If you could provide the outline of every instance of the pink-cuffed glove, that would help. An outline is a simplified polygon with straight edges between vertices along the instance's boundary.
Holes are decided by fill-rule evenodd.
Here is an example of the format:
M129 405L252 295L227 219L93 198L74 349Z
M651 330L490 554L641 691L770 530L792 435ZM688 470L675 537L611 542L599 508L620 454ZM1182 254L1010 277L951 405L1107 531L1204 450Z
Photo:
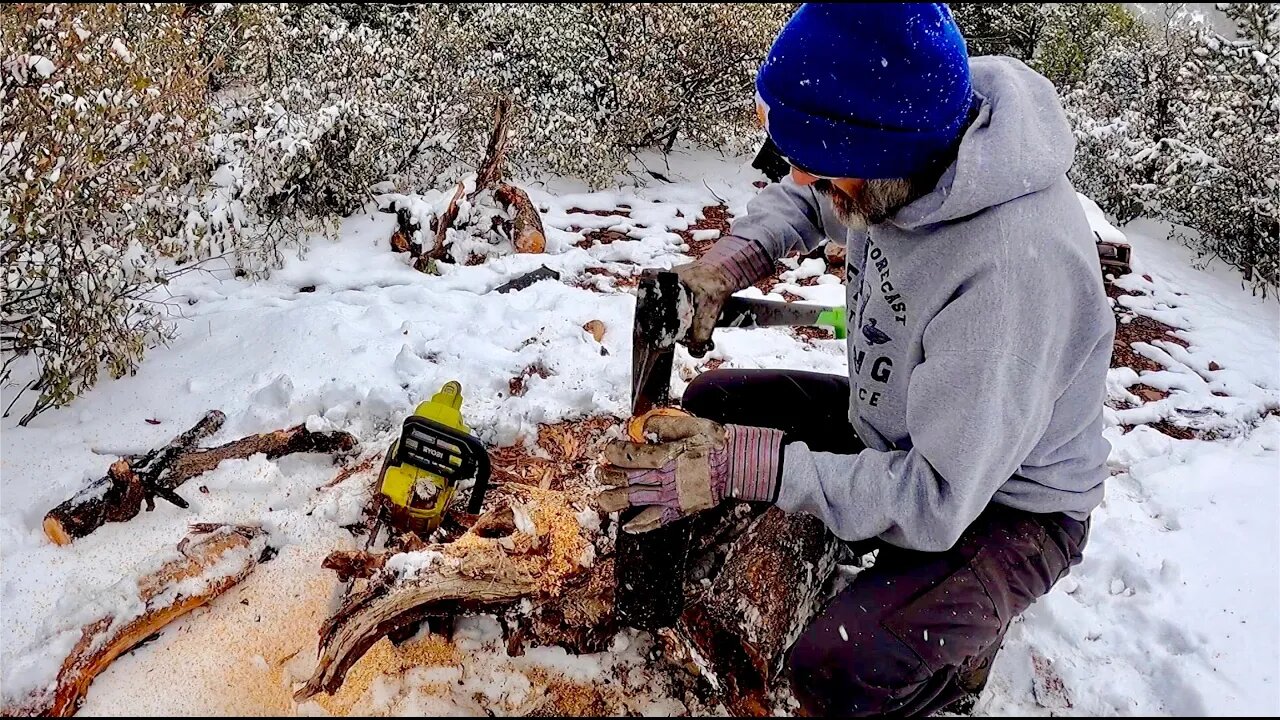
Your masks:
M776 500L782 462L783 431L766 428L721 424L695 417L655 416L647 422L646 429L656 434L660 442L653 444L615 442L607 446L599 477L612 488L599 495L598 504L604 511L615 512L630 507L645 509L624 525L624 530L635 533L651 530L693 513L714 507L727 498L772 502Z

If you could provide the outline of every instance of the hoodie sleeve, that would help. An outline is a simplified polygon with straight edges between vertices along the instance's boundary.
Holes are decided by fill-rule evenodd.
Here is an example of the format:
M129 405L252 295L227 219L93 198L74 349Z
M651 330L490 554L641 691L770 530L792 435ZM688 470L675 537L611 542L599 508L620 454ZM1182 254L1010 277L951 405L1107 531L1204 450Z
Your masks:
M855 456L813 452L801 443L787 445L778 505L787 512L802 511L818 517L838 536L849 541L878 536L898 546L936 552L950 548L1026 458L1047 427L1057 398L1052 396L1057 383L1045 380L1044 371L1061 338L1026 327L1017 335L1018 318L991 316L990 308L1008 300L989 286L986 290L962 294L932 320L924 335L925 361L914 369L908 387L906 418L912 448L884 451L867 449ZM1009 337L1024 338L1011 345Z
M730 235L754 242L761 247L772 263L794 249L801 248L806 251L816 249L829 237L844 238L844 232L829 202L823 198L812 188L797 185L789 176L780 181L769 185L747 204L747 214L736 219L731 226Z

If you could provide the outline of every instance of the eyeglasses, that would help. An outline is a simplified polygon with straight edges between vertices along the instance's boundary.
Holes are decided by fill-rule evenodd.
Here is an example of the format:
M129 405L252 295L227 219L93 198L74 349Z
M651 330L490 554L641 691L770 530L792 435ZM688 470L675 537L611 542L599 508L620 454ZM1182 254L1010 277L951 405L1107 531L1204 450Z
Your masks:
M832 176L820 174L806 169L785 156L781 156L793 169L817 179L833 181L841 178L838 176Z

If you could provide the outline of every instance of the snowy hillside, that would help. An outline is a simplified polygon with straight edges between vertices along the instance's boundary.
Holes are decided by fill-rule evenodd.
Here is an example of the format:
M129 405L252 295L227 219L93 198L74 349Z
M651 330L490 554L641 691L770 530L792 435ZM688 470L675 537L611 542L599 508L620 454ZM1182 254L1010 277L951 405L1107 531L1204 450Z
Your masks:
M303 423L311 430L346 430L361 440L360 460L379 457L405 413L450 379L462 382L466 422L492 447L534 444L540 424L628 415L633 276L638 268L676 264L717 236L722 212L742 214L761 177L739 158L676 154L661 172L673 181L592 194L566 181L524 184L547 226L547 253L507 256L473 266L444 265L441 277L419 273L388 246L395 216L373 212L347 218L336 240L318 240L265 281L251 282L219 269L183 275L162 291L177 319L178 337L149 354L134 376L101 383L82 397L19 428L23 399L3 424L0 476L0 625L4 697L13 699L52 681L75 626L76 609L181 539L193 521L262 524L280 553L223 596L165 628L160 637L118 660L92 684L83 714L527 714L551 707L589 712L667 714L714 711L665 692L646 634L622 633L607 653L577 657L545 647L510 658L492 617L462 621L451 641L431 635L397 647L382 641L353 669L341 694L296 706L291 693L314 667L318 629L341 587L320 562L331 550L354 546L346 526L356 522L377 463L333 485L340 468L319 454L228 461L178 490L191 509L162 504L127 523L112 523L68 547L52 546L40 528L44 513L102 474L114 459L161 445L213 408L225 412L227 423L207 445ZM1160 226L1140 221L1128 228L1136 272L1116 281L1118 313L1136 341L1110 375L1111 481L1094 521L1084 563L1011 629L978 714L1272 714L1280 712L1280 533L1280 303L1251 296L1230 273L1196 269ZM818 333L771 330L725 331L704 361L679 353L676 388L709 366L797 368L837 373L846 370L843 343ZM827 303L843 299L838 269L811 258L768 289L780 298ZM498 285L545 265L561 276L516 292L496 293ZM582 327L595 319L606 327L600 342ZM1090 206L1099 233L1119 234Z

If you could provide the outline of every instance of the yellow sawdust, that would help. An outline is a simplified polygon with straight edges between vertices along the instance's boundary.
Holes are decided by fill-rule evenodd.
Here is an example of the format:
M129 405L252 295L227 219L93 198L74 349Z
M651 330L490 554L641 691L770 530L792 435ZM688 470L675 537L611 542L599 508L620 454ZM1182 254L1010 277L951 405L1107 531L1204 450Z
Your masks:
M522 575L534 579L540 592L550 596L558 595L563 582L581 569L580 561L583 556L587 543L568 495L562 492L525 485L510 485L501 489L514 500L527 506L536 532L534 536L516 531L505 541L512 547L504 548L500 540L469 533L442 547L443 555L461 560L463 573L501 574L513 577Z
M454 645L441 636L429 635L397 647L385 638L376 643L350 670L342 687L332 696L321 694L313 699L331 715L350 715L358 703L365 699L369 689L378 678L385 676L398 676L415 667L454 666L461 661Z
M539 668L529 668L523 672L534 687L542 692L547 700L540 703L534 714L541 716L579 717L592 717L606 714L605 687L572 681Z

